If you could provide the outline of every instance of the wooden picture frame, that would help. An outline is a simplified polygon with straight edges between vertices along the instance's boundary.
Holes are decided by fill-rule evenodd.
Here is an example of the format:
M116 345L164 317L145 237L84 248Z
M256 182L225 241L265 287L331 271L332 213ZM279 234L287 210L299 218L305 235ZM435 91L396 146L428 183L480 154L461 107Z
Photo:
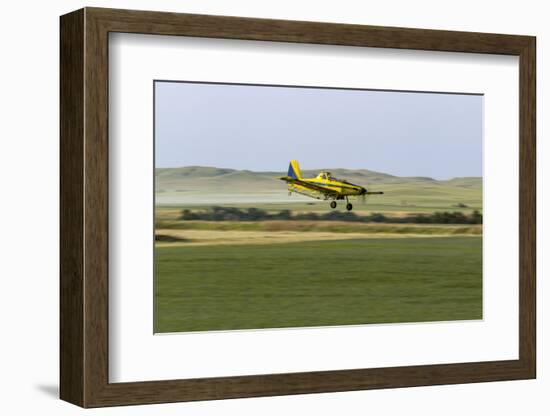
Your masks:
M60 110L61 158L60 275L60 398L83 407L93 407L311 393L524 379L536 378L535 277L536 226L535 111L535 37L523 36L277 20L91 8L86 8L62 16L60 21L61 39L60 61L61 73ZM108 171L108 35L115 32L338 45L509 55L518 56L520 69L520 118L519 255L519 360L514 360L347 370L123 383L110 383L108 377Z

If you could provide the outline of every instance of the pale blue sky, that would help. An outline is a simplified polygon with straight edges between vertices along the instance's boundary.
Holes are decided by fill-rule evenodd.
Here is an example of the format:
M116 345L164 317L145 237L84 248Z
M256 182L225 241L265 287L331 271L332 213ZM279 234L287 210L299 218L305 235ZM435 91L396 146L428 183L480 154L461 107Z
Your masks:
M463 176L482 176L483 97L479 95L438 94L432 93L255 86L251 85L205 84L161 81L155 83L155 167L175 167L195 165L263 171L286 171L290 159L298 159L302 169L364 168L400 176L426 176L441 179Z

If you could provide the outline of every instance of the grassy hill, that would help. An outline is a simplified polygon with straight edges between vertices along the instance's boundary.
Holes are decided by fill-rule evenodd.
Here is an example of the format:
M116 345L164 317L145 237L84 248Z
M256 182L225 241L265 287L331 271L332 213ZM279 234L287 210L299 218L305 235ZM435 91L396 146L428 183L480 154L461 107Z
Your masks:
M158 168L155 173L156 191L156 204L160 206L196 206L221 205L254 206L281 209L290 204L293 209L313 210L310 204L315 203L314 199L294 194L289 197L285 184L277 178L286 175L286 172L258 172L212 167L189 166L177 168ZM348 169L336 168L328 169L334 176L365 187L370 190L385 191L385 195L369 197L368 203L363 209L374 211L404 211L465 210L482 209L482 177L466 177L440 181L429 177L399 177L365 169ZM305 178L314 176L321 170L306 170L302 172ZM317 205L326 208L321 201Z

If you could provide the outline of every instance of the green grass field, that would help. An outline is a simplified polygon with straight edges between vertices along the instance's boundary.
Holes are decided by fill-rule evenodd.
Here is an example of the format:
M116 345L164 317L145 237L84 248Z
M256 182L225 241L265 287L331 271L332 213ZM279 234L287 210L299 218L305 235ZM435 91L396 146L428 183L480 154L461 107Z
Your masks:
M481 237L468 237L396 238L380 239L372 238L332 241L321 241L260 245L176 246L160 245L155 248L155 332L173 332L338 325L382 323L440 321L482 319L482 262Z

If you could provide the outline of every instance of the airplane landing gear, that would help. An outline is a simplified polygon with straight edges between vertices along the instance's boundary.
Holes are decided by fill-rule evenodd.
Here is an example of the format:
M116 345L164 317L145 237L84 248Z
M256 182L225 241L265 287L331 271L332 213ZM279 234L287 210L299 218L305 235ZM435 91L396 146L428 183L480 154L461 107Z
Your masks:
M347 195L346 197L346 207L347 211L351 211L353 207L353 206L349 201Z
M332 201L330 204L330 207L333 209L335 209L337 205L336 201Z

